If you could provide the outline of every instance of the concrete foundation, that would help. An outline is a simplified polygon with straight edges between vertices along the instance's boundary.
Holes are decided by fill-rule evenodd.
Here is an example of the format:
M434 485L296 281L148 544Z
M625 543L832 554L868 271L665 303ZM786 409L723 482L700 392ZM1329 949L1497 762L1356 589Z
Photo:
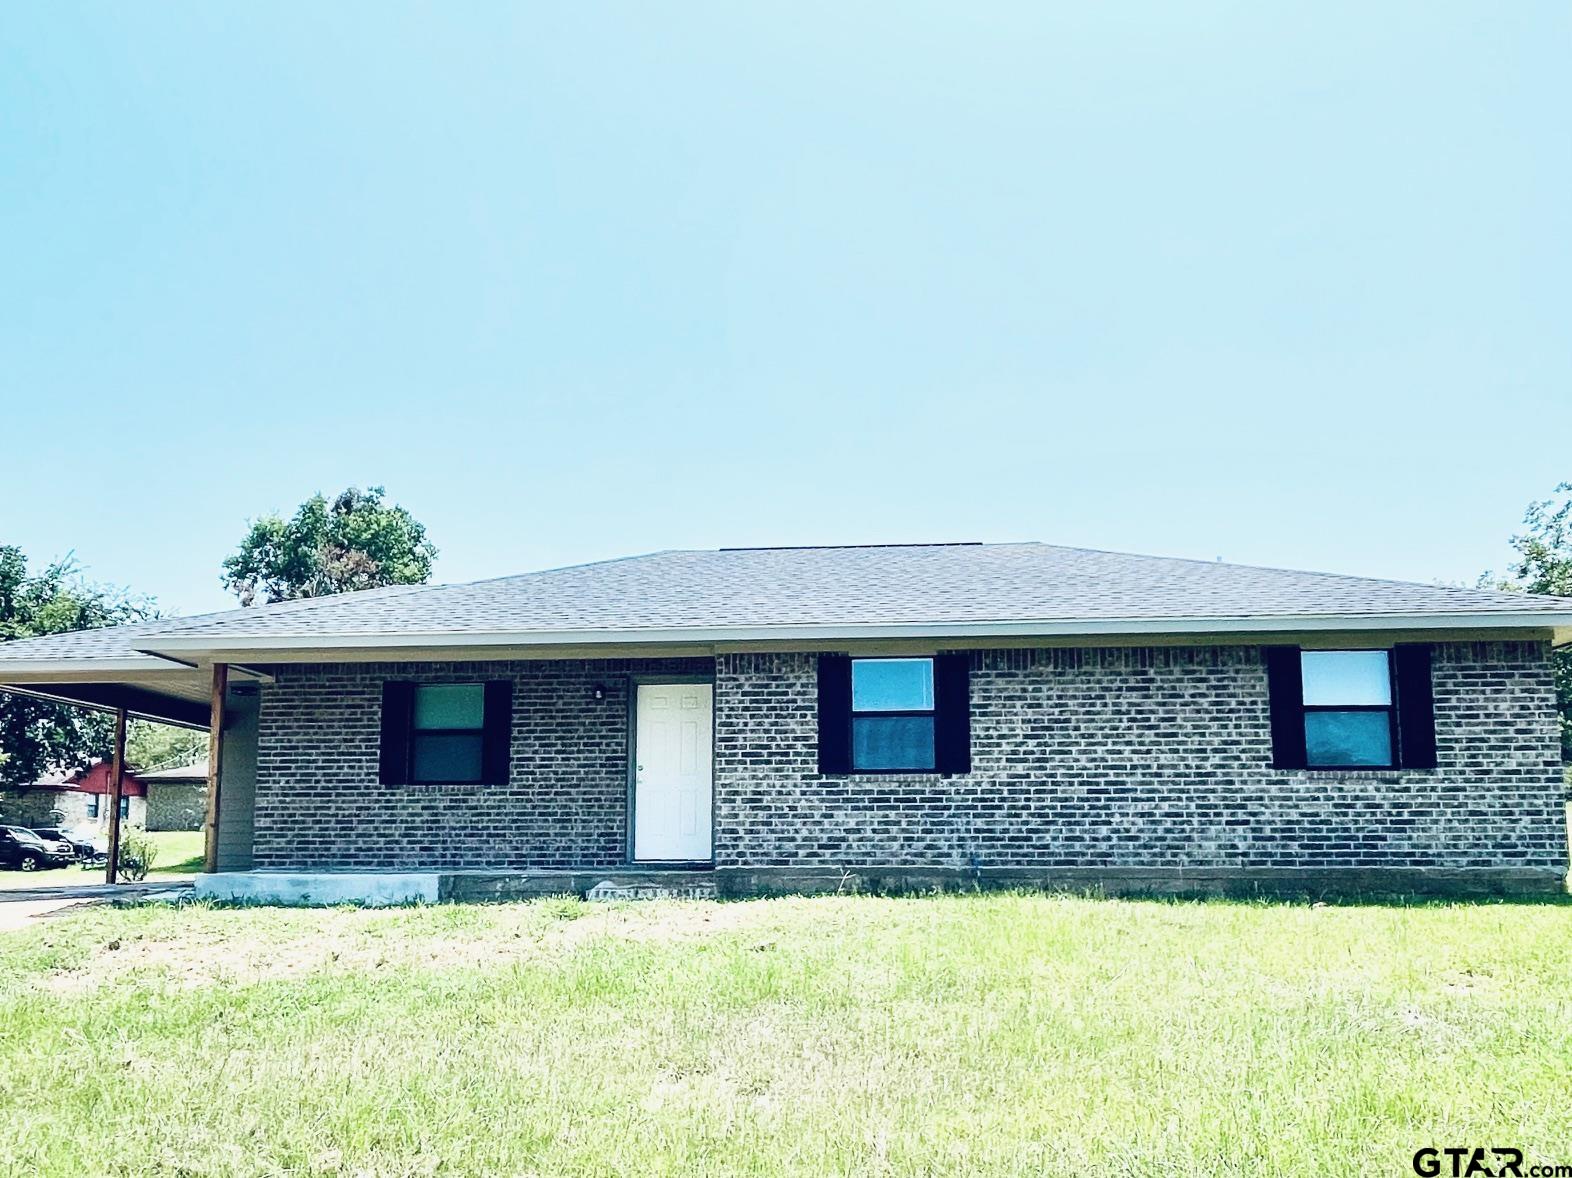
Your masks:
M977 871L916 868L806 869L781 868L698 870L629 869L444 872L230 872L196 877L196 896L239 902L311 906L351 903L378 906L412 903L508 901L555 895L575 895L598 899L699 899L842 893L910 894L1001 889L1088 891L1112 895L1272 897L1289 899L1439 897L1537 897L1565 895L1566 879L1557 872L1533 869L1223 870L1114 869L1106 870L1063 868L1051 871L985 868Z
M201 898L247 903L308 906L329 906L346 903L374 906L438 902L440 875L434 872L285 872L245 871L197 875L193 893Z

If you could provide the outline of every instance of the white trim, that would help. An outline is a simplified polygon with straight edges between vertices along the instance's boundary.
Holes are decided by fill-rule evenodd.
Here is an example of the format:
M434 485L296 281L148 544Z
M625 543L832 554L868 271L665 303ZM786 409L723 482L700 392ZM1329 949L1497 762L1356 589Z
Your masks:
M104 674L150 681L205 674L200 668L172 657L174 652L234 663L258 653L301 651L321 653L500 648L587 648L582 657L597 657L591 652L606 647L628 649L684 645L694 653L712 653L715 646L762 642L816 642L899 640L938 641L969 638L1040 638L1393 631L1551 631L1556 646L1572 642L1572 613L1546 611L1387 615L1334 615L1210 618L949 622L555 631L452 631L388 634L248 636L146 636L159 647L128 656L0 659L0 682L101 682ZM235 665L233 671L264 682L270 677Z
M199 665L152 656L135 659L113 658L94 659L78 657L54 660L38 659L7 661L0 657L0 683L57 682L100 683L105 675L115 676L112 682L143 683L167 688L171 679L184 675L206 684L209 680L209 671ZM271 684L272 676L238 664L230 664L231 677Z
M291 650L339 650L461 647L642 645L796 640L817 641L900 638L1029 637L1140 634L1172 634L1461 629L1572 629L1572 613L1491 611L1467 613L1253 616L1240 617L896 623L534 631L447 631L334 635L194 635L148 636L150 655L164 651L210 655Z
M0 678L21 674L45 674L56 675L80 670L85 673L103 672L159 675L194 671L190 665L150 654L132 656L105 657L75 656L52 659L42 658L10 660L0 657Z

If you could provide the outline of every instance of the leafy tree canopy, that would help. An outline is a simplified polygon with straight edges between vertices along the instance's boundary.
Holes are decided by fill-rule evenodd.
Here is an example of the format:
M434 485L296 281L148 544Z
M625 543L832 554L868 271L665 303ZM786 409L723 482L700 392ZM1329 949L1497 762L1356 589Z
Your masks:
M1562 483L1555 488L1555 497L1531 504L1525 515L1523 532L1512 537L1511 544L1518 556L1511 569L1516 586L1529 593L1572 596L1572 483Z
M1485 576L1501 588L1531 593L1572 596L1572 483L1562 483L1556 487L1552 498L1532 503L1525 513L1523 531L1512 537L1510 542L1516 557L1505 580ZM1572 763L1572 650L1563 649L1554 655L1554 667L1560 717L1563 760Z
M132 719L128 725L126 748L126 761L129 768L138 771L156 770L179 767L205 759L208 751L208 733L149 721Z
M0 545L0 641L120 624L155 616L151 600L83 581L69 555L30 575L27 559L18 547ZM0 787L35 781L54 769L81 769L109 752L112 739L112 721L104 714L0 692Z
M320 596L389 585L425 583L430 577L437 550L426 538L425 528L400 506L384 504L384 488L375 486L363 492L353 486L329 501L320 493L305 501L289 521L274 513L255 520L235 553L223 562L225 584L244 605Z

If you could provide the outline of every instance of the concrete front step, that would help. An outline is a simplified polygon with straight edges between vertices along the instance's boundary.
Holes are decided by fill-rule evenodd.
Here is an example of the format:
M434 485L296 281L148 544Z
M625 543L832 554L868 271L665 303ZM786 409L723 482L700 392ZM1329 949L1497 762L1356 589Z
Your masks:
M682 899L714 899L718 893L713 870L601 870L538 870L453 872L255 871L215 873L197 876L193 892L199 897L246 903L322 906L351 903L373 906L454 901L507 900L556 895L576 895L598 900L675 898Z
M346 903L370 906L383 906L414 903L436 903L440 898L440 874L433 872L353 872L349 871L299 872L253 870L241 872L220 872L197 876L193 889L195 897L243 903L272 904L299 906L329 906Z

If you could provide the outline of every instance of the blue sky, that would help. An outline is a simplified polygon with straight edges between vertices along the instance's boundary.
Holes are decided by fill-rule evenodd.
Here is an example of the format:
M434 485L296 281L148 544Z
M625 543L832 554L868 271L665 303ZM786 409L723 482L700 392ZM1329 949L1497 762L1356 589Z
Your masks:
M40 558L73 549L92 576L152 593L171 612L226 606L217 568L253 516L347 484L380 484L424 521L441 550L438 580L462 580L666 547L955 539L1020 539L1431 580L1497 567L1525 504L1572 475L1572 4L1165 4L9 5L0 19L0 537Z

